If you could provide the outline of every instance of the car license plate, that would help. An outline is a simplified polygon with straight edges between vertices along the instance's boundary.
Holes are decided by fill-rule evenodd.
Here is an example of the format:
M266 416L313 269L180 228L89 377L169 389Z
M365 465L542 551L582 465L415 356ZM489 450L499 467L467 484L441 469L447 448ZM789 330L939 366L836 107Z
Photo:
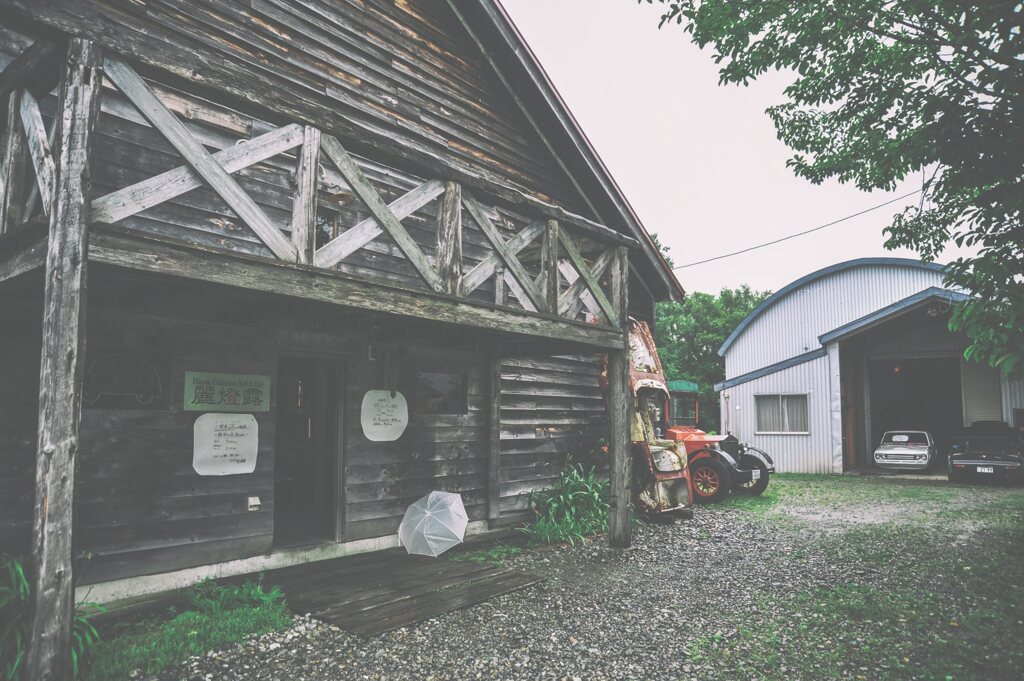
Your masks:
M989 466L978 466L976 469L978 473L994 473L994 468Z
M751 471L751 477L752 481L756 481L760 479L760 477L761 473L759 469L755 469Z

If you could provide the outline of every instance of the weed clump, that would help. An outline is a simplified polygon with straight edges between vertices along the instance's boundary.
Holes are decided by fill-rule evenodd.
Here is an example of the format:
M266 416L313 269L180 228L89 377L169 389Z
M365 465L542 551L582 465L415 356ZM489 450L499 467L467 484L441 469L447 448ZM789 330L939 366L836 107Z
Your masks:
M608 530L610 502L610 488L608 480L602 477L594 468L586 469L581 465L575 465L562 472L554 485L548 489L532 493L528 496L530 507L535 513L535 519L523 529L533 542L548 544L564 542L572 544Z

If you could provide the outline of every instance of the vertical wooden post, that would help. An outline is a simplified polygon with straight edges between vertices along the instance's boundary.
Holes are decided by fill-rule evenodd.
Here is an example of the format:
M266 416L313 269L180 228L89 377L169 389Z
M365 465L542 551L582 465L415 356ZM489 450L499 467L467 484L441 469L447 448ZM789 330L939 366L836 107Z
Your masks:
M0 234L10 232L25 220L25 205L30 187L29 164L29 155L26 137L21 128L20 103L20 90L14 90L7 97L7 113L4 127L3 144L0 150L0 170L2 174L0 185Z
M612 299L619 317L623 332L624 349L610 351L608 358L608 376L609 438L611 501L609 539L612 546L623 548L629 547L631 543L630 511L632 478L631 443L631 419L634 409L630 380L630 367L628 333L628 252L625 247L618 247L610 275Z
M495 304L502 306L508 306L508 292L505 280L505 269L501 266L496 266L494 273L494 290Z
M544 286L543 291L546 297L547 311L554 315L558 315L558 304L559 290L558 286L559 276L559 223L555 220L548 220L546 227L543 255L541 266L544 277Z
M84 350L88 204L90 177L90 152L99 106L102 79L100 50L93 43L73 37L69 42L56 113L59 120L59 152L50 217L43 318L37 458L32 545L33 584L30 614L30 639L25 664L27 678L35 680L64 679L70 677L71 622L74 603L72 528L82 381L81 355Z
M296 192L293 198L291 229L292 242L297 251L297 262L307 264L311 263L315 246L315 230L317 211L317 199L318 169L321 133L318 129L311 126L304 126L303 143L297 154L296 173Z
M460 185L453 182L445 182L445 189L437 221L437 264L443 292L454 295L458 294L462 276L462 221L461 212L462 202Z
M490 403L488 427L488 520L492 524L500 518L500 432L501 384L502 362L501 357L491 357L488 368L489 373Z

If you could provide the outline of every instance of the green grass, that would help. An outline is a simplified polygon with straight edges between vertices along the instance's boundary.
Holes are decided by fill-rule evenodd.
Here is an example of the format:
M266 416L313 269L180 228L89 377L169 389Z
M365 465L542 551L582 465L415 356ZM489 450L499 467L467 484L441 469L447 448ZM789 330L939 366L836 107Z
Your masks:
M291 624L291 615L284 603L278 602L252 607L243 607L214 614L186 611L164 622L140 622L118 633L114 638L100 643L85 678L91 681L119 681L128 678L132 670L139 669L148 676L181 662L191 656L198 655L265 633L287 629Z
M987 511L1004 516L1024 508L1024 489L975 485L953 485L941 481L898 478L793 474L774 474L764 494L758 498L732 494L726 500L722 506L742 511L756 519L777 521L792 517L795 509L828 510L885 506L899 506L903 521L931 523L938 517L953 520L974 514L977 504L982 503Z
M814 559L843 567L838 583L827 588L784 584L757 596L755 607L724 613L715 633L698 636L688 643L689 660L707 670L710 678L807 679L933 679L939 681L997 681L1019 679L1024 662L1024 492L1020 489L954 486L934 481L775 475L763 499L735 498L727 502L749 518L807 538L800 552L788 556L764 555L765 571L784 570L787 562ZM826 523L881 506L897 512L871 518L870 522L834 525L821 536L802 534L817 522ZM824 520L801 519L789 513L795 509L808 509Z
M521 547L502 544L497 545L484 549L468 551L451 555L450 559L456 561L465 561L500 566L504 566L505 561L522 553L525 550Z
M284 594L278 586L264 588L261 578L234 584L220 585L210 580L194 585L183 594L189 609L179 613L172 607L165 616L117 623L111 627L111 636L97 646L85 678L90 681L123 680L136 668L149 676L192 657L269 632L282 630L291 626L291 614L284 600Z

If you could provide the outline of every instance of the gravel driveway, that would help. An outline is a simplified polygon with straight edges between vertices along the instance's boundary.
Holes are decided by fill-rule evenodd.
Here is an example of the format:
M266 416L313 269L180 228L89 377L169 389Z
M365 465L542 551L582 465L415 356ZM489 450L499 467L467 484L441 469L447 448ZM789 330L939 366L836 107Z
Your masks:
M898 678L983 679L1017 678L1024 635L1024 493L1020 489L954 487L944 483L792 476L774 480L766 498L697 509L695 519L672 525L637 525L634 550L623 553L607 549L602 539L578 546L530 549L505 563L549 577L547 583L366 641L302 617L292 630L190 661L160 678L225 679L574 679Z

